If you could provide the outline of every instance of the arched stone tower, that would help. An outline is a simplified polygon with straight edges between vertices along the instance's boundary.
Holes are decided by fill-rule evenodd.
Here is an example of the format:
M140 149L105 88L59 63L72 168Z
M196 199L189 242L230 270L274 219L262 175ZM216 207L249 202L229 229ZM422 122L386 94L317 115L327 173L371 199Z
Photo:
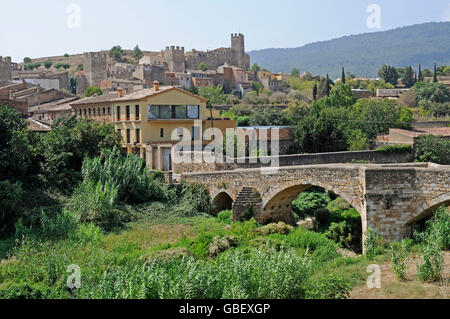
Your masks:
M163 52L163 57L165 60L168 66L169 71L172 72L184 72L185 70L185 60L184 47L174 46L169 46L171 47L166 47L166 48Z
M231 43L232 59L231 64L238 67L246 69L248 68L246 61L245 46L244 39L244 35L240 33L238 34L231 34Z

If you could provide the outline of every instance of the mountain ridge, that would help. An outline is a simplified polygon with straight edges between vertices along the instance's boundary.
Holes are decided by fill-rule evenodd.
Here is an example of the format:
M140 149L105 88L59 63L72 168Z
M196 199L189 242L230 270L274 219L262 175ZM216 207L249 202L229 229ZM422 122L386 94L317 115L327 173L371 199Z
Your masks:
M340 76L342 65L348 71L359 76L375 77L379 68L384 64L390 64L400 68L411 65L417 70L419 62L425 68L432 68L434 63L450 65L450 22L429 22L383 31L348 35L338 38L310 43L300 47L292 48L271 48L249 51L252 63L257 63L261 66L275 72L289 72L295 67L299 68L302 72L309 71L315 74L324 75L328 72L332 78Z

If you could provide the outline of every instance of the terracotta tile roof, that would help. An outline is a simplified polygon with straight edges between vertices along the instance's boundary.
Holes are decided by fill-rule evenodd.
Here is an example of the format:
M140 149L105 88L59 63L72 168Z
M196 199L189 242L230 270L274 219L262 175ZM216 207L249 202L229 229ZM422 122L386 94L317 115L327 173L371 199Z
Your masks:
M98 96L94 96L83 98L75 102L69 104L72 105L82 105L98 103L112 102L116 97L117 99L118 93L116 92L112 93L103 94Z
M47 132L51 130L51 126L45 124L39 121L35 120L31 118L26 119L26 120L28 123L28 129L32 131L41 132Z
M111 101L115 102L136 101L149 97L153 95L158 95L170 90L176 90L185 94L196 97L201 100L206 102L208 100L204 98L193 94L187 91L178 88L174 86L160 86L158 91L155 91L153 87L151 88L141 90L130 93L120 98L116 98Z

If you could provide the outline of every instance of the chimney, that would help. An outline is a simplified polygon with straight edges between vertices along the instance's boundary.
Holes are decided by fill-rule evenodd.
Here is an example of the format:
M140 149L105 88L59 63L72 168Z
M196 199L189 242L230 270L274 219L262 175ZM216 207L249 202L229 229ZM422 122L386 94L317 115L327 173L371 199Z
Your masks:
M154 89L155 92L159 91L159 82L155 80L153 83Z
M123 96L123 90L120 88L118 88L118 98L124 97Z

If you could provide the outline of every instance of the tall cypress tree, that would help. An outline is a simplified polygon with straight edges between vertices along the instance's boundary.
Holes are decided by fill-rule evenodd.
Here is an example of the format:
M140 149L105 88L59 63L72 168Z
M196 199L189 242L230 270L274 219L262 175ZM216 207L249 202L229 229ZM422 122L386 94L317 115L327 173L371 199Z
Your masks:
M417 73L415 70L414 75L414 83L417 83Z
M346 80L344 67L342 67L341 81L344 85L346 82Z
M414 71L412 67L410 66L409 66L405 68L405 74L402 81L406 88L409 88L413 86L415 82L414 81Z
M419 64L419 68L418 81L420 82L424 81L424 79L421 68L421 64Z
M313 88L313 99L314 101L317 100L317 93L318 89L317 82L316 80Z
M330 91L329 76L327 72L326 83L326 93L328 97L330 95Z
M434 65L434 69L433 82L436 83L438 82L437 75L437 67L435 63Z

